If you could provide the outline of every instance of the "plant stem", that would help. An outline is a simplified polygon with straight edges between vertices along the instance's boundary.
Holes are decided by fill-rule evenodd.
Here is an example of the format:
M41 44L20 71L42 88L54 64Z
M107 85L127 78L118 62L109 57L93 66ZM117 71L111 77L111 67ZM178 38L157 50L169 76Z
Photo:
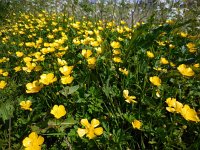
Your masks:
M9 130L8 128L9 134L9 146L8 150L11 150L11 118L9 118Z

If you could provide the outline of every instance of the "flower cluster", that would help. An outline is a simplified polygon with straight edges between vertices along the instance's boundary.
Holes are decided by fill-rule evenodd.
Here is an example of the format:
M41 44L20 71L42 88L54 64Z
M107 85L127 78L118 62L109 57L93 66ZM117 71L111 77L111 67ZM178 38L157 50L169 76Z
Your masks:
M180 113L186 120L191 121L199 122L200 120L198 116L196 111L195 110L190 108L190 106L186 104L184 105L178 101L174 98L168 98L167 97L166 102L168 105L168 107L166 107L166 110L170 112L173 112Z

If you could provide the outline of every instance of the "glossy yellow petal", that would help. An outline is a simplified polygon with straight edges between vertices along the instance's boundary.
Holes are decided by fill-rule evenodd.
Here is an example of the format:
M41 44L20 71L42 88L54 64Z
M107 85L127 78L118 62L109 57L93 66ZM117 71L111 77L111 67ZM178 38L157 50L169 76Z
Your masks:
M103 128L101 127L96 128L94 129L94 133L99 136L99 135L103 134Z
M78 128L77 132L79 136L79 137L83 137L87 132L87 130L85 129Z
M89 128L90 126L90 124L87 119L81 119L81 124L86 127Z
M94 128L98 126L100 124L99 120L95 119L92 119L91 124L91 126L95 127Z

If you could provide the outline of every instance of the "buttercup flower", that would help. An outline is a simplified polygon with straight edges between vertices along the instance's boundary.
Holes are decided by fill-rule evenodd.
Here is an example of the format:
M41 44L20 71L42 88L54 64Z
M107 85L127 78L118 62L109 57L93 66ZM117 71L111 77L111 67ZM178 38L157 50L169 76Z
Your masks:
M73 80L74 78L72 76L68 75L69 76L62 76L61 79L61 83L64 84L70 84Z
M92 51L90 50L83 49L82 51L82 55L86 58L88 58L92 55Z
M96 58L95 57L91 57L87 59L88 65L90 68L94 68L96 63Z
M129 96L129 91L127 90L123 90L123 95L126 100L124 100L128 103L137 103L137 101L133 100L137 98L134 96Z
M28 110L32 111L32 108L30 108L32 104L33 103L29 100L25 101L21 101L20 103L21 109Z
M184 105L184 106L181 111L180 114L181 112L181 114L186 120L191 121L199 122L200 120L195 110L190 108L188 105Z
M80 137L83 137L86 133L86 136L90 139L96 138L95 137L100 135L103 134L103 128L101 127L96 127L99 126L100 123L99 120L95 119L92 119L91 124L89 123L87 119L81 119L81 124L86 128L84 129L78 128L77 132Z
M44 85L48 85L58 80L56 79L58 78L54 77L54 74L52 73L48 73L50 74L42 74L40 77L39 83L40 82L44 84Z
M188 77L193 76L194 76L195 73L194 72L190 67L187 68L185 64L182 64L177 67L177 68L180 73L185 76L190 76Z
M186 45L189 50L189 52L193 53L197 51L197 49L195 45L196 44L189 42L191 43L189 43Z
M59 68L59 70L63 75L67 76L71 74L73 67L74 66L65 66L67 65L64 66Z
M53 114L56 119L58 119L64 116L66 113L65 107L63 105L59 105L58 107L58 105L54 105L54 106L51 111L50 113Z
M17 51L16 54L17 57L22 57L24 54L25 53L21 52Z
M33 133L29 134L29 136L24 139L23 142L22 141L24 147L26 147L25 150L41 150L41 145L43 144L44 140L45 139L41 136L37 136L39 135L35 132L31 132Z
M148 51L147 52L147 56L150 58L154 58L154 54L152 52Z
M151 83L157 86L160 86L161 84L161 79L159 77L155 76L151 77L149 79Z
M135 128L139 130L141 128L142 124L139 120L134 120L132 123L133 128Z
M129 72L125 67L125 69L119 68L119 71L123 73L123 74L127 76Z
M161 56L160 63L163 64L168 64L169 62L166 58L162 57Z
M26 93L36 93L40 91L43 86L43 84L42 84L36 80L37 81L33 81L33 83L30 83L26 84L26 89L27 87Z
M114 41L111 43L111 47L115 49L121 48L119 47L121 46L119 42Z
M7 83L6 82L2 80L1 82L0 80L0 89L3 89L6 85Z
M175 100L177 99L173 98L167 98L165 102L168 104L168 107L166 107L166 110L170 112L173 112L180 113L183 107L183 104Z
M114 56L113 61L117 63L121 63L122 61L120 57L115 57Z

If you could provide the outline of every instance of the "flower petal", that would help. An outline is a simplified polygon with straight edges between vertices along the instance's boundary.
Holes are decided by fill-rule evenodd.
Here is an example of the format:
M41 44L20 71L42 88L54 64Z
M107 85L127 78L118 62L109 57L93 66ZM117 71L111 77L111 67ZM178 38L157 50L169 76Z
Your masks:
M94 129L94 133L97 135L99 135L103 134L103 128L101 127L96 128Z
M81 119L81 124L86 127L89 128L90 124L87 119Z
M79 136L79 137L83 137L86 133L86 129L84 129L78 128L77 132Z
M91 126L95 128L96 127L100 124L99 120L95 119L92 119L91 124Z

